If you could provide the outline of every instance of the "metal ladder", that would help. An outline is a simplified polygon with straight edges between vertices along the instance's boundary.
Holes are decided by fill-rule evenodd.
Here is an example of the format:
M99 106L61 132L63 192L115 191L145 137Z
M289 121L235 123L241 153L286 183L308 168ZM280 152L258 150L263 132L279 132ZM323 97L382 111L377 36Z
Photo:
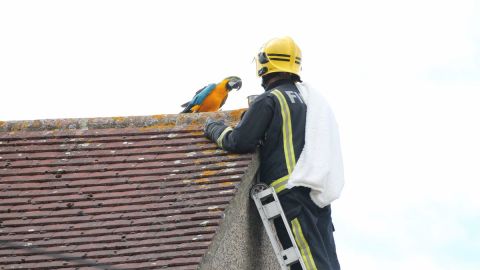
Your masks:
M257 208L277 258L282 270L288 270L292 264L299 262L303 270L307 269L306 268L292 233L288 222L284 213L277 195L273 187L270 187L264 184L257 184L251 187L250 194L251 198L253 199ZM293 246L283 250L283 248L276 234L276 230L274 224L274 220L277 218L281 218L284 224L290 239Z

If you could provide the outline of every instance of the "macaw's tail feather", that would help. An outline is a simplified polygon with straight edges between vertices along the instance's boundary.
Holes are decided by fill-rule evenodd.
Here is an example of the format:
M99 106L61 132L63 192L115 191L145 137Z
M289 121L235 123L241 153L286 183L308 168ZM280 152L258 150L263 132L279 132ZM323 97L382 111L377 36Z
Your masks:
M187 102L181 105L182 108L188 107L187 106L191 103L189 102L191 101Z
M189 109L192 109L188 107L186 108L179 113L191 113L193 112Z

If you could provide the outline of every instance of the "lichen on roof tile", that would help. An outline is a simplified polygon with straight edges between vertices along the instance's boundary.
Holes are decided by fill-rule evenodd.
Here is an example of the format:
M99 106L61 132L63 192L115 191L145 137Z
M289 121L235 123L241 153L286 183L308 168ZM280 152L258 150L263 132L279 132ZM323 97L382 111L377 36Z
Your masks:
M149 116L113 117L70 119L47 119L37 120L15 121L0 121L0 132L36 131L67 130L86 130L90 129L127 128L157 129L166 128L172 128L179 127L182 129L195 129L202 125L207 118L220 119L231 123L239 121L241 116L245 109L232 110L234 111L204 113L174 114L169 114Z

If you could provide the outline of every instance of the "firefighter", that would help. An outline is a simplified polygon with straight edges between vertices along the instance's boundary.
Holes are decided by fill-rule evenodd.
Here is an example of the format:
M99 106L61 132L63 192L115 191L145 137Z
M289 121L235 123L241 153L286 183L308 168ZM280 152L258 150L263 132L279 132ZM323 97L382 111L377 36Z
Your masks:
M206 136L225 150L238 153L254 152L259 146L260 164L259 172L261 181L275 188L307 269L330 270L340 269L333 235L334 229L332 222L330 204L321 207L312 200L309 187L301 186L287 187L288 180L304 147L305 141L307 106L296 84L302 82L300 76L302 56L299 48L291 37L279 37L268 41L260 50L256 58L257 74L262 80L262 86L266 92L258 96L235 128L229 127L220 121L207 120L204 131ZM277 233L284 248L291 246L290 240L281 220L276 220ZM292 265L291 269L301 269L301 265Z

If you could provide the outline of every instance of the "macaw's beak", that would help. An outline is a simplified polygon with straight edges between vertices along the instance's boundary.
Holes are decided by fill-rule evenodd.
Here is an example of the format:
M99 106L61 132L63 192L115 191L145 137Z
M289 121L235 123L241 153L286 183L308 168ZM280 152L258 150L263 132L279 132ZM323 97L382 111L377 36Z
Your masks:
M230 77L229 81L227 83L227 87L228 91L234 90L238 90L237 91L241 88L242 84L242 80L238 77Z

